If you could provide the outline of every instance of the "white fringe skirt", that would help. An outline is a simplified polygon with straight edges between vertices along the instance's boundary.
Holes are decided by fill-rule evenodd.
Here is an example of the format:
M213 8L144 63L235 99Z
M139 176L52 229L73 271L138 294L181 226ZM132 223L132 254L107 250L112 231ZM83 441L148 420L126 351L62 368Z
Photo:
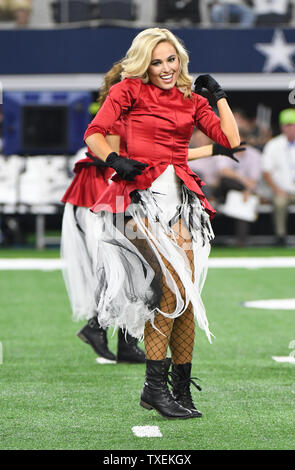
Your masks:
M169 165L163 174L157 178L149 189L135 191L133 201L125 214L114 214L104 211L95 214L84 208L76 208L70 204L66 204L63 220L61 248L61 252L64 263L64 277L73 311L73 318L77 320L91 318L96 313L98 321L104 329L110 326L124 328L132 336L143 339L145 322L150 321L154 325L155 314L161 314L173 319L182 314L191 302L198 325L204 330L211 343L211 335L201 294L206 277L210 243L214 236L208 215L196 195L183 184L175 174L173 166ZM184 247L177 244L178 233L173 231L173 227L181 218L180 231L183 223L190 236L186 247L193 251L194 265L193 273ZM160 309L163 282L167 285L175 296L176 304L174 312L165 312ZM185 290L184 299L173 276L162 259L165 258L176 272Z

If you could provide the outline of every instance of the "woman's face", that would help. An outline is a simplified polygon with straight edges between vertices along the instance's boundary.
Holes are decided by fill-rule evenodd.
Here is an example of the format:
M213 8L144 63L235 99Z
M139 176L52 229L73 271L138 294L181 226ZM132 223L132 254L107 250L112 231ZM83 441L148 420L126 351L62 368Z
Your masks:
M180 71L180 64L178 56L176 51L173 45L166 41L158 44L153 50L152 55L151 61L147 71L149 76L150 81L155 85L161 88L166 90L170 89L174 87L177 81Z

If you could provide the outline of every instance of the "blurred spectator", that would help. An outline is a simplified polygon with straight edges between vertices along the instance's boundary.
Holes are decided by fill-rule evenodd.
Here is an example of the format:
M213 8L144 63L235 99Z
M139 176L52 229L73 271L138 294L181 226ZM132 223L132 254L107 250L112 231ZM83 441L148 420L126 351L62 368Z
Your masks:
M291 2L288 0L253 0L254 9L256 16L256 25L266 25L266 26L289 23L291 19Z
M274 228L278 245L286 245L287 241L287 211L288 205L295 202L295 109L290 108L282 111L279 115L279 122L282 133L269 141L264 148L262 164L263 168L263 175L267 184L269 185L272 191L273 204L274 208Z
M165 22L168 20L180 21L183 20L189 20L194 23L200 22L200 18L199 7L200 0L157 0L156 6L157 10L156 18L156 22L161 23ZM147 3L151 3L150 1Z
M234 109L233 113L240 131L243 135L247 144L251 146L256 147L258 150L262 150L264 146L269 140L272 136L271 123L271 117L270 110L262 105L258 105L257 116L256 118L251 118L247 115L245 111L241 109Z
M211 4L211 20L213 24L227 24L233 22L237 22L241 26L246 27L250 27L254 25L255 21L255 13L253 9L246 0L214 0Z
M0 0L0 20L5 20L14 19L17 26L24 27L28 26L30 20L30 16L32 7L32 0Z
M216 195L219 203L223 204L226 200L227 194L232 190L238 191L242 193L241 203L247 203L250 196L256 195L257 186L261 176L261 153L253 147L247 145L246 149L238 154L239 163L236 162L230 159L218 159L217 163L220 179ZM241 218L235 217L237 219L235 233L239 245L243 247L246 243L250 227L247 217L245 217L243 221L241 214ZM240 131L241 140L245 140L245 136Z

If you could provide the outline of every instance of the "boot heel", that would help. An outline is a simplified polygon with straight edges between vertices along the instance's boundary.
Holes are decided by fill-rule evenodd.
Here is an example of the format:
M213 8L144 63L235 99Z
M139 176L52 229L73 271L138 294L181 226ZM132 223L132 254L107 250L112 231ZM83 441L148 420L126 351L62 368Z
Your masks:
M140 402L140 406L141 406L146 409L148 410L152 410L153 408L152 406L141 400Z
M87 339L83 334L84 333L78 332L77 335L82 341L88 344L89 344L88 340Z

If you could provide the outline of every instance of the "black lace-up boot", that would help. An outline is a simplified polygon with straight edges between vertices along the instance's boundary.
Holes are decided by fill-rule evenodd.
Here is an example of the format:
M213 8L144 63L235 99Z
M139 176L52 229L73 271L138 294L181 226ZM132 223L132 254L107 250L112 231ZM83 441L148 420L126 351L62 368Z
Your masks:
M80 339L91 346L94 351L100 356L110 361L116 361L116 356L108 349L107 338L107 330L101 328L98 322L96 316L87 321L89 322L76 334Z
M171 363L171 359L159 360L150 360L146 359L146 379L141 396L140 405L149 410L154 409L165 418L172 419L185 419L194 417L191 411L183 407L175 401L171 393L168 388L167 382L168 378L168 371Z
M118 362L135 363L145 363L145 355L144 351L139 348L137 344L138 340L127 333L125 338L124 330L119 329L118 334L118 343L117 360Z
M172 364L172 371L169 375L171 376L172 380L171 384L172 386L172 392L175 399L180 404L184 407L188 409L193 413L194 417L201 417L202 413L198 410L196 408L193 401L190 389L190 384L192 384L201 392L201 387L192 380L197 378L191 378L191 371L192 363L186 363L184 364Z

